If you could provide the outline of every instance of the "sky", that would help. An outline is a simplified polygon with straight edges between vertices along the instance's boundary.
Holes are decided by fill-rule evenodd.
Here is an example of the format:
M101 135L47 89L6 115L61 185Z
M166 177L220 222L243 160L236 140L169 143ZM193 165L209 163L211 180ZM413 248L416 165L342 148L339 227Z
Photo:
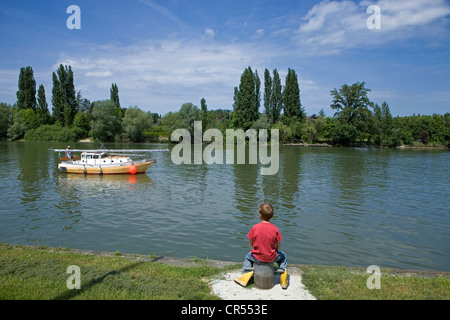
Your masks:
M204 1L189 0L65 1L0 0L0 102L15 103L20 67L32 66L37 87L43 83L51 112L52 75L60 64L72 66L74 74L75 90L91 101L109 99L112 82L118 84L121 107L135 106L161 115L179 110L182 104L188 102L200 107L200 100L204 97L209 109L232 109L234 89L239 83L244 69L250 66L264 84L264 71L277 69L284 84L288 68L295 70L298 76L301 103L308 115L317 114L322 108L326 115L333 116L330 91L343 85L364 81L371 101L380 105L387 102L393 115L406 116L414 114L443 114L450 111L450 2L442 0L394 0L360 1L248 0ZM79 20L75 20L74 12L68 9L72 4L80 8ZM79 22L80 29L68 29L68 25ZM264 111L262 99L260 112Z

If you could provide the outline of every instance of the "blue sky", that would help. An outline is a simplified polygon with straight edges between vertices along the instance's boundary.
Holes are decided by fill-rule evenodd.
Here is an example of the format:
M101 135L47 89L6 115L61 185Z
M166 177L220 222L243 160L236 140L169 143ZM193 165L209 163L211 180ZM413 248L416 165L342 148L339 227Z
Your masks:
M364 81L371 91L369 98L378 104L387 101L393 115L429 114L450 112L450 3L444 0L308 1L239 0L213 1L176 0L82 1L0 1L0 101L13 104L16 100L17 84L20 68L30 65L33 69L37 85L44 84L48 102L51 109L52 74L60 64L71 65L74 71L76 90L91 101L108 99L111 83L117 83L122 107L137 106L144 110L162 114L179 109L184 102L191 102L199 106L201 98L205 98L209 109L232 109L234 87L239 85L240 76L247 66L257 70L262 82L265 68L279 71L283 83L289 67L298 73L302 104L309 116L323 108L327 115L332 115L330 91L343 85ZM67 29L66 22L71 15L65 12L70 5L78 5L81 10L81 29ZM371 4L380 7L381 29L369 29L366 24L372 13L366 10Z

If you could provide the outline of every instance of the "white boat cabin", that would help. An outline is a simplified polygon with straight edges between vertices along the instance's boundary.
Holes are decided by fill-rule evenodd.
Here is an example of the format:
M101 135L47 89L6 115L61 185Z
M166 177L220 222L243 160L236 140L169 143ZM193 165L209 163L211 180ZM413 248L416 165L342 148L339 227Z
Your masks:
M79 161L79 163L87 165L97 165L112 164L116 164L118 165L132 162L132 159L130 157L122 156L111 156L106 153L107 152L98 153L88 152L84 152L82 153L81 154L81 158Z

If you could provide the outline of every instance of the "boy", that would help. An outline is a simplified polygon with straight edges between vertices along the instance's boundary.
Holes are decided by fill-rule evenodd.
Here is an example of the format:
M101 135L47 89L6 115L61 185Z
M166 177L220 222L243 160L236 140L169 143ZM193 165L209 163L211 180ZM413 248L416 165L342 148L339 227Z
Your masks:
M282 236L277 227L269 222L273 215L273 208L271 204L267 203L262 203L258 208L261 222L253 226L247 236L250 241L249 243L252 248L250 252L245 257L242 271L243 275L241 278L236 278L235 281L245 287L253 274L253 271L248 272L247 268L252 268L253 264L258 261L263 262L276 262L284 272L279 279L283 289L287 289L287 259L286 254L282 251L280 251L280 241L282 240Z

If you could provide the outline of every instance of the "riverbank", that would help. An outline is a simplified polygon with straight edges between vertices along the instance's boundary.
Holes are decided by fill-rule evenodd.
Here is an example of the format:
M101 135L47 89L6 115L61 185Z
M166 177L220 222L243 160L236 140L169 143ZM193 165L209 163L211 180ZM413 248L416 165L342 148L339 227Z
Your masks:
M431 143L427 144L419 143L415 143L411 145L405 145L403 144L396 147L393 149L414 149L443 150L450 149L446 146L438 143ZM282 145L287 146L306 147L313 148L324 148L336 147L329 143L315 143L309 144L305 142L301 142L297 143L285 143ZM385 147L377 145L372 145L365 143L356 143L349 148L368 148L389 149L389 147Z
M96 252L83 250L4 244L0 244L0 300L65 300L69 299L94 300L214 300L222 299L243 300L251 299L276 300L308 299L339 300L407 300L411 299L450 300L450 273L444 272L410 271L381 269L380 289L368 289L367 284L370 274L366 274L366 269L337 266L321 266L289 265L290 284L287 290L281 290L277 284L270 290L259 290L251 283L246 289L234 283L233 276L240 273L241 263L193 258L189 259L106 252ZM73 271L67 271L69 266L79 266L81 283L79 289L69 289L68 285L75 284ZM233 296L227 295L231 287Z

